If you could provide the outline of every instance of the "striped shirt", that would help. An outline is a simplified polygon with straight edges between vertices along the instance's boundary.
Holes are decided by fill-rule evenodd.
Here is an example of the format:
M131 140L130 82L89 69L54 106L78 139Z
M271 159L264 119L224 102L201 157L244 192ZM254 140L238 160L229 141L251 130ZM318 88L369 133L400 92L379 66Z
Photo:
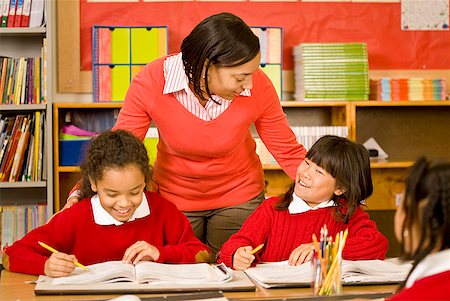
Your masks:
M173 93L177 100L191 113L202 120L209 121L213 120L223 113L229 106L232 101L220 97L216 95L211 95L214 101L208 100L204 108L198 99L190 89L188 83L188 79L184 71L184 66L182 60L182 54L181 52L175 55L169 56L164 62L164 74L165 82L163 94ZM244 96L251 96L250 89L246 89L239 95Z

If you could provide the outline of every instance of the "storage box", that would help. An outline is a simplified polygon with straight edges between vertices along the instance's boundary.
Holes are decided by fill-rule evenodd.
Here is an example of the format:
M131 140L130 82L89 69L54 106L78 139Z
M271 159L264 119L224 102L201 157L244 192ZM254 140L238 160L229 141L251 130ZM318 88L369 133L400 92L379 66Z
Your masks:
M85 151L90 141L86 139L81 140L59 140L59 144L60 156L59 162L60 166L78 166L82 161L84 157Z

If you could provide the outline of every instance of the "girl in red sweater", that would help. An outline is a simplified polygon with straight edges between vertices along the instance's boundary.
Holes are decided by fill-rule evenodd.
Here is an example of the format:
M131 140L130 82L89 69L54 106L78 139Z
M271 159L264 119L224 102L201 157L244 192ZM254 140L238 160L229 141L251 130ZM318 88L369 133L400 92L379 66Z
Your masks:
M406 189L403 202L397 209L395 220L395 233L397 238L402 244L402 248L406 258L414 261L414 265L401 289L391 300L450 300L450 292L448 288L450 284L450 162L430 163L423 157L418 159L412 168L406 183Z
M377 229L376 225L361 208L362 202L371 195L373 190L368 151L361 145L341 137L327 135L319 139L308 152L305 160L299 165L295 182L282 198L273 197L264 201L246 221L240 230L222 246L218 260L238 270L243 270L249 267L252 263L289 260L289 265L298 265L311 259L313 252L312 233L319 237L321 226L327 225L328 235L333 237L340 231L348 229L349 233L342 258L351 260L374 259L384 259L388 246L388 241ZM255 255L251 254L252 249L261 244L265 247Z
M146 181L151 177L146 148L139 139L127 131L105 131L91 142L84 162L81 166L82 181L81 190L88 197L84 202L80 202L56 215L45 225L34 230L5 250L3 257L3 266L10 271L32 274L43 274L53 277L68 276L75 268L74 262L78 261L86 265L107 261L116 260L134 264L142 260L176 263L192 263L210 260L210 253L207 247L196 238L187 218L170 202L155 193L145 191ZM52 253L38 244L39 240L60 251Z

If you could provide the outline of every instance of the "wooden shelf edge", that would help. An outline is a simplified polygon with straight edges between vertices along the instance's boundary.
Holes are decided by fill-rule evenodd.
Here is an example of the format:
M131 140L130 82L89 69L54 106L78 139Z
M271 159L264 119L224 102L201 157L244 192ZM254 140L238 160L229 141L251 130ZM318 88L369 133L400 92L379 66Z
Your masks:
M78 166L57 166L55 169L56 172L80 172L80 167Z
M37 188L41 187L42 188L46 188L47 184L47 182L45 181L20 181L16 182L0 182L0 188Z
M407 168L411 167L414 163L413 161L395 161L389 162L391 161L386 161L384 162L371 162L371 168L375 169L379 169L400 168ZM280 166L277 164L264 164L262 165L264 170L282 170Z
M35 110L42 110L46 109L47 105L48 104L22 104L18 105L6 104L0 104L0 111L16 111Z
M450 106L450 100L439 100L403 101L383 101L379 100L363 101L313 101L291 100L287 100L285 101L280 101L281 106L285 108L292 107L344 107L348 105L352 105L358 107L404 107L437 106Z
M348 105L350 103L347 101L302 101L292 100L288 100L286 101L280 101L281 106L285 108L290 107L344 107Z
M0 28L0 35L4 36L8 36L8 35L12 36L33 35L42 35L46 34L48 28L44 27L31 27L33 28L27 27L11 27L9 28Z
M377 169L390 168L407 168L411 167L414 163L413 161L389 161L377 162L373 161L372 163L371 161L371 168Z
M78 109L85 109L106 108L121 108L123 104L123 102L99 102L79 103L61 103L53 102L53 107L56 108Z
M417 106L415 107L428 106L450 106L450 101L446 100L428 100L424 101L359 101L351 102L354 106L359 107L412 107Z

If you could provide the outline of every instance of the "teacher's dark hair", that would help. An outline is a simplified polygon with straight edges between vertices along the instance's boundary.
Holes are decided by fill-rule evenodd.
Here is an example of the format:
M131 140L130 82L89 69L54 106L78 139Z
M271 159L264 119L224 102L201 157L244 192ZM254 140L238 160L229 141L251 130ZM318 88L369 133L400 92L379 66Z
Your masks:
M210 64L220 67L232 67L244 64L252 60L259 53L260 49L259 39L252 31L248 25L241 19L233 14L224 12L210 16L199 23L183 41L181 46L182 58L186 74L190 84L192 84L195 94L203 100L209 100L204 98L203 93L205 92L211 100L211 94L209 90L207 80L205 80L205 86L203 90L200 84L203 76L207 79Z

